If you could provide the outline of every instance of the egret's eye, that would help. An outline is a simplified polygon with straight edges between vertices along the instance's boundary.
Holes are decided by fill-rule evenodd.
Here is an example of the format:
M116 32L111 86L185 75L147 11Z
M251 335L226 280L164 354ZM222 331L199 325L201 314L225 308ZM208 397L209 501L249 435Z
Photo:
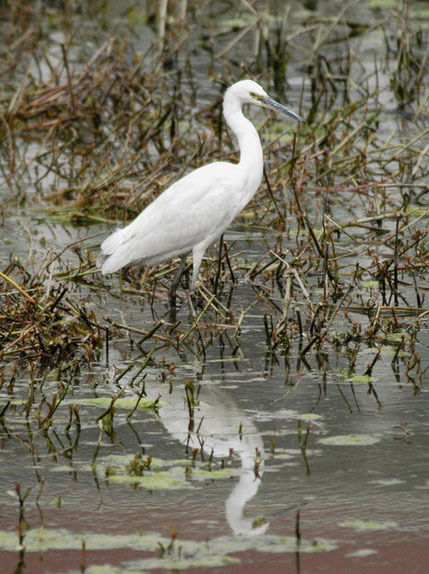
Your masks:
M260 100L261 98L262 97L258 94L254 92L250 92L249 94L252 98L256 100Z

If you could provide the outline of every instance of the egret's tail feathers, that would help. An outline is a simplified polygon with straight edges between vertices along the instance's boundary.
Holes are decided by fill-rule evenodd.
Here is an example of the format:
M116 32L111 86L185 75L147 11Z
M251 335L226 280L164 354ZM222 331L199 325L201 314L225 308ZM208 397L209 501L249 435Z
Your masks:
M101 271L103 275L113 273L126 266L127 265L122 258L118 258L116 254L113 254L106 258L102 263L101 267Z
M122 242L123 234L124 229L118 229L105 239L101 245L101 251L104 256L111 255L117 249L118 249Z
M130 263L131 259L129 251L124 244L124 240L125 236L124 232L126 228L122 229L117 229L115 232L105 239L101 246L101 252L97 262L101 269L102 274L106 274L113 273L126 266Z

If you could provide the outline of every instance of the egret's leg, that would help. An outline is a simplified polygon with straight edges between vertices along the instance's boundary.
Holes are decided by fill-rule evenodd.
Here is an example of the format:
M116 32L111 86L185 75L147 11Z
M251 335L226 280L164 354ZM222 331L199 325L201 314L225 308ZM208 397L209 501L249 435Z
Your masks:
M193 250L193 270L191 284L190 288L192 293L194 293L201 263L204 254L207 246L196 246Z
M176 292L182 275L184 271L186 266L186 262L187 254L183 254L180 259L180 262L177 269L172 281L169 291L169 303L172 308L176 306Z

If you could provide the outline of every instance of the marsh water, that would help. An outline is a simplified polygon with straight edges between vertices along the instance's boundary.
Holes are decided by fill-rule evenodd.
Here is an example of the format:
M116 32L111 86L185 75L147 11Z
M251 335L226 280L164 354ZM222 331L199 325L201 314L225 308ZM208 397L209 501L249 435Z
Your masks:
M18 185L11 179L2 184L2 270L16 258L36 277L49 264L43 290L67 284L67 304L83 308L103 326L95 355L83 335L77 352L63 360L38 363L35 357L14 356L11 347L2 359L0 479L0 572L84 572L88 574L174 571L242 573L259 572L330 572L425 573L429 564L429 430L428 405L429 330L420 293L427 292L428 268L421 267L418 277L403 270L400 303L392 332L377 339L346 336L352 324L368 325L372 317L358 304L331 317L323 346L302 353L308 337L297 329L286 339L273 340L273 327L282 315L282 292L264 297L248 274L278 243L288 246L301 233L290 213L285 232L245 214L225 235L237 282L225 279L220 306L208 295L194 310L183 290L175 317L169 311L165 290L143 293L118 276L86 281L84 273L76 280L74 271L87 256L94 261L101 240L116 227L113 219L57 203L53 210L48 195L72 180L77 170L71 157L58 152L56 169L39 159L49 144L48 138L21 137L16 146L28 165ZM244 27L241 19L255 16L244 7L215 1L201 6L202 20L191 34L186 52L175 64L183 75L184 97L195 98L194 110L202 110L220 97L223 89L213 81L232 69L242 73L253 57L253 30L237 39ZM70 68L78 67L109 38L129 34L130 60L156 42L157 33L150 21L140 25L140 8L132 3L106 3L97 12L69 14L51 6L45 13L44 45L51 67L38 69L48 82L63 42L70 42ZM375 83L372 73L384 40L382 27L371 30L371 19L394 4L357 2L351 17L334 20L339 3L327 2L316 11L291 2L289 25L299 27L304 17L324 22L324 34L333 36L324 53L335 61L342 49L362 50L356 82L364 70ZM428 126L427 109L418 119L398 109L388 87L381 91L377 138L396 145L416 139ZM388 248L370 239L366 227L356 227L337 242L347 270L370 265L373 249L387 257ZM306 40L298 38L297 53L292 51L288 63L288 102L296 108L310 109L310 89L304 65ZM252 113L267 149L267 171L272 165L271 145L291 141L293 126L275 123L265 127L263 113ZM351 195L333 198L329 213L335 222L368 216L366 199ZM418 183L428 185L427 136L417 140L414 160L423 173ZM312 300L319 303L327 294L321 271L304 277ZM359 301L378 300L378 282L364 273L358 286ZM316 223L326 198L310 190L300 198ZM417 228L427 230L427 194L410 206L419 209ZM429 22L427 2L413 2L414 19ZM12 85L33 65L30 56L12 76ZM395 234L395 221L386 219L382 232ZM400 189L391 186L391 202L400 201ZM207 253L216 271L217 247ZM125 191L135 183L133 178L120 182ZM262 2L252 4L262 11L270 8ZM376 82L390 82L381 71ZM305 317L305 300L296 303ZM386 145L379 154L397 152ZM50 424L39 424L48 411ZM276 5L276 19L284 17ZM362 250L351 250L359 240ZM303 298L298 285L294 296ZM278 153L289 155L288 146Z

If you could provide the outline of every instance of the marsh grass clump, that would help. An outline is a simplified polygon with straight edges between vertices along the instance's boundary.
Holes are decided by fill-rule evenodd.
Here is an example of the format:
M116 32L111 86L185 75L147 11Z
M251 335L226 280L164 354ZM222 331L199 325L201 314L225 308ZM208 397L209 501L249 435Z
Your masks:
M102 337L101 328L94 313L88 310L82 305L77 305L67 297L68 286L54 281L51 286L47 286L47 277L35 279L18 261L14 261L4 271L0 272L1 285L0 360L31 359L35 361L60 363L68 357L81 354L88 359L94 358L99 348Z
M32 175L25 166L16 161L19 149L25 149L29 140L39 143L40 151L34 159L38 173L55 173L55 181L50 192L39 190L50 201L59 205L65 200L90 213L114 212L118 206L128 218L134 213L130 204L123 206L124 191L122 184L125 179L129 182L144 171L157 177L157 161L171 147L170 128L178 101L172 98L161 105L157 93L156 78L144 73L140 68L140 61L130 67L125 60L120 46L113 46L93 62L68 72L68 81L60 82L55 78L34 87L25 82L21 88L20 98L4 112L2 127L8 143L9 166L15 181L23 183ZM59 63L58 75L62 76L64 64ZM109 200L108 210L106 203L107 196Z

